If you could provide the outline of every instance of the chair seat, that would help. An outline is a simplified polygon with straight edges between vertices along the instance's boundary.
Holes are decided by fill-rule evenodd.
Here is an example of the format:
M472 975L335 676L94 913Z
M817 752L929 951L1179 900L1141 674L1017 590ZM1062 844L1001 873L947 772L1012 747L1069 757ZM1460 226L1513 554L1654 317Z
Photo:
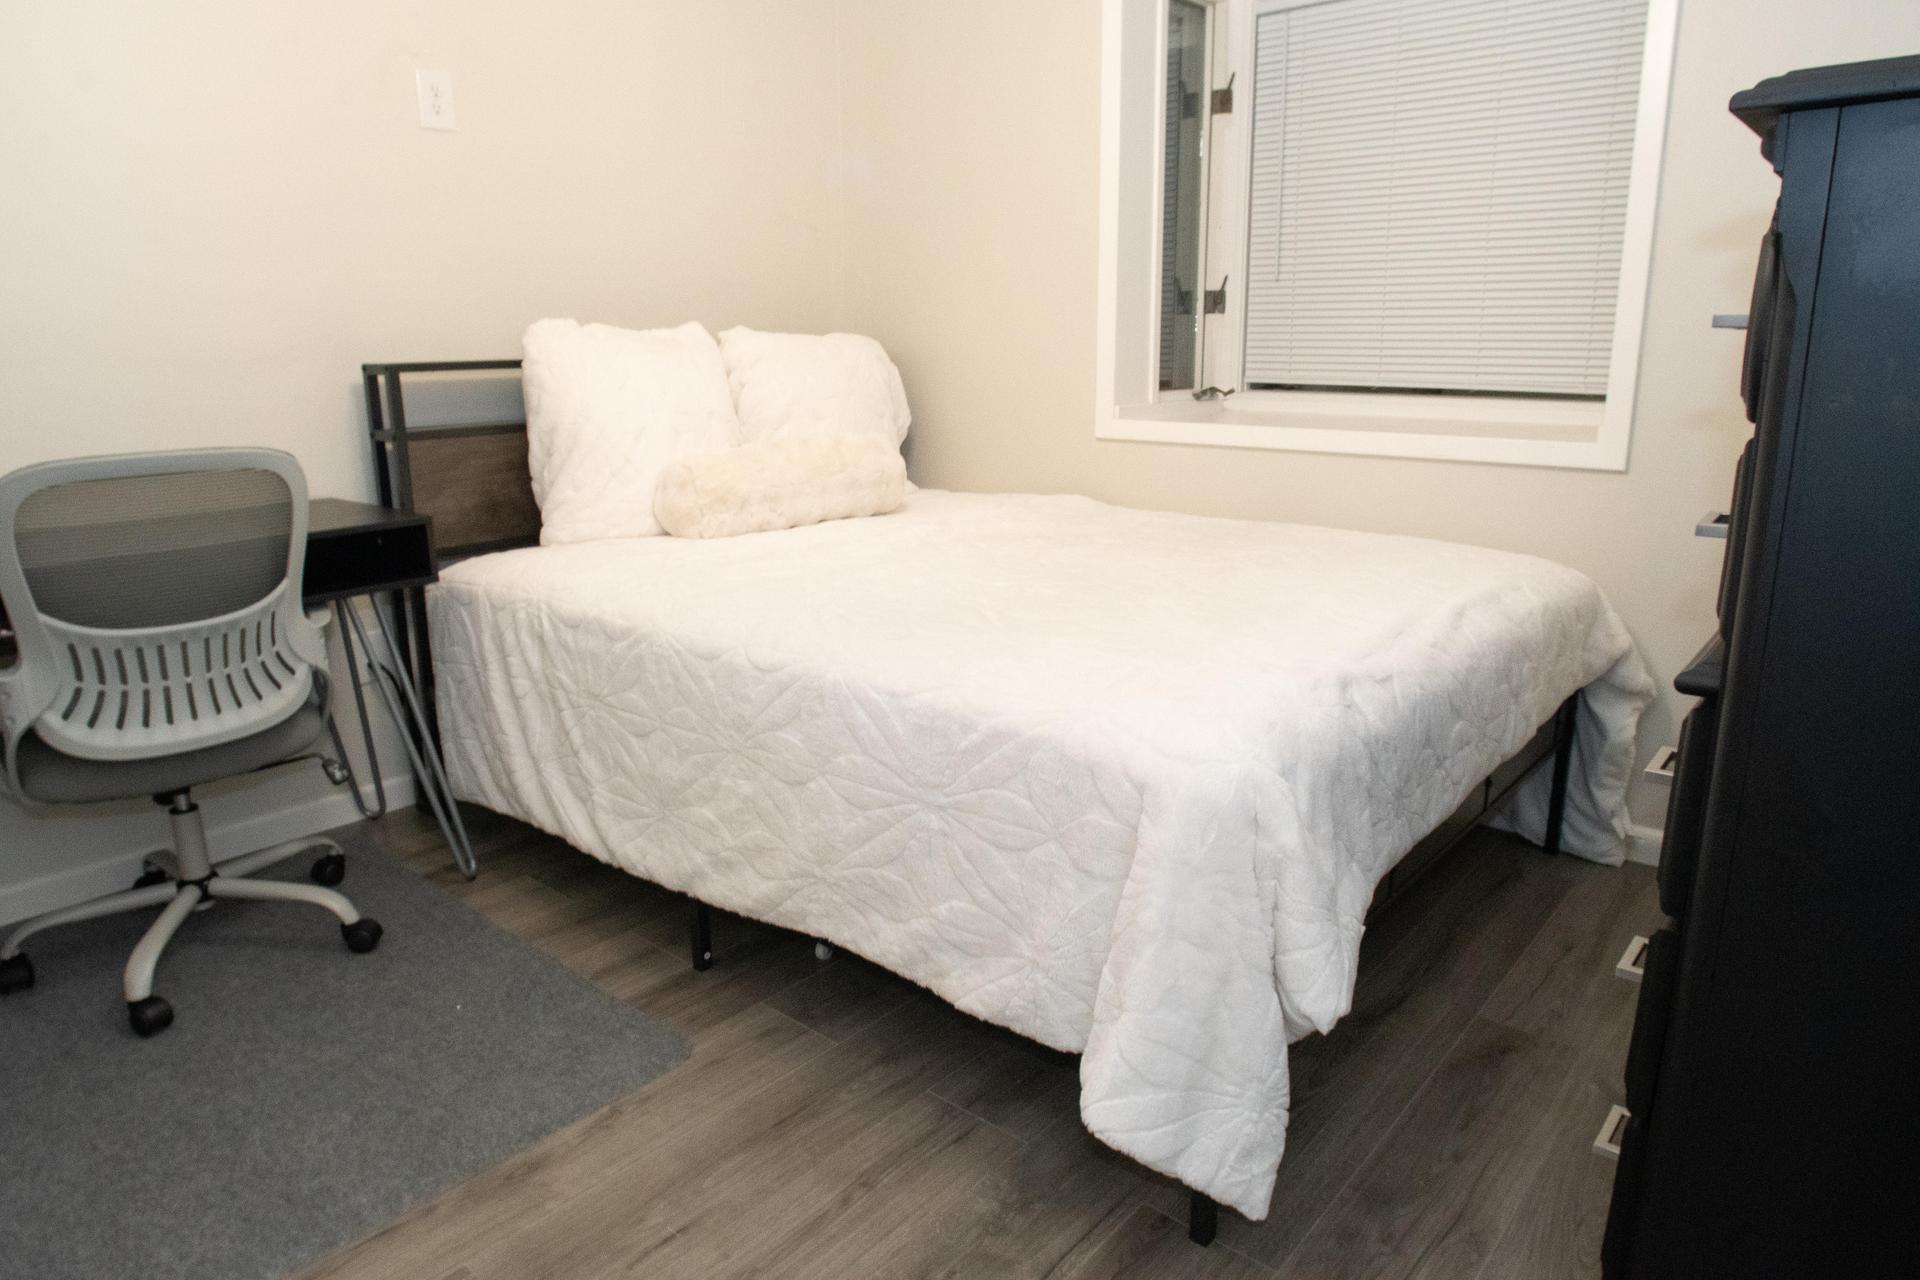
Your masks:
M328 729L321 702L316 698L282 721L252 735L226 743L171 755L124 761L91 760L68 755L47 744L31 730L19 742L18 776L22 792L37 801L50 804L87 803L163 794L306 756Z

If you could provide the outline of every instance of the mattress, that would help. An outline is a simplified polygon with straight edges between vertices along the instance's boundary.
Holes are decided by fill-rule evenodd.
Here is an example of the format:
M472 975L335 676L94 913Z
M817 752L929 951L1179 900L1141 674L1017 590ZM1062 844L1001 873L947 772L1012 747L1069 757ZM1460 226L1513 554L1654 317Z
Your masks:
M1061 1050L1081 1052L1081 1117L1100 1140L1253 1218L1264 1217L1285 1143L1289 1042L1332 1026L1349 1009L1365 912L1378 879L1578 689L1584 691L1564 833L1570 853L1619 861L1635 724L1653 689L1621 623L1590 579L1532 557L1413 538L1128 510L1082 498L916 492L892 515L717 540L627 539L502 552L453 565L429 594L439 712L452 783L459 796L527 821L610 863L718 906L834 941L926 986L961 1009ZM1509 818L1537 839L1544 811L1544 775L1519 794Z

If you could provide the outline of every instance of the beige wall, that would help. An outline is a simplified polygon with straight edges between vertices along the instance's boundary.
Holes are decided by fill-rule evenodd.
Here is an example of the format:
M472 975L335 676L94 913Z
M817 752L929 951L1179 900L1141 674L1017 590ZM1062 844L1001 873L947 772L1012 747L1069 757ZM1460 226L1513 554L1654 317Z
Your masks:
M1920 49L1920 5L1910 0L1685 0L1632 467L1618 475L1094 441L1093 390L1100 0L724 0L671 4L658 0L340 0L313 7L230 0L0 0L0 469L73 453L221 443L279 444L301 457L316 495L371 493L356 372L362 360L512 354L529 319L559 313L622 322L865 329L887 342L905 371L916 414L911 463L920 482L974 489L1079 491L1142 506L1412 532L1534 551L1587 569L1606 586L1664 683L1708 630L1718 548L1688 536L1694 517L1723 500L1743 425L1732 392L1739 338L1707 328L1712 311L1741 310L1772 183L1749 135L1723 112L1728 93L1778 69ZM0 887L92 852L123 853L159 843L155 814L135 804L113 819L75 812L42 822L0 810ZM309 804L324 792L312 774L240 784L207 806L237 844L263 812ZM416 127L414 67L450 69L461 130L447 135ZM1643 749L1672 738L1671 699L1649 721ZM1660 794L1646 793L1638 811L1656 822Z
M554 313L642 325L686 320L812 329L830 327L838 258L837 118L831 0L436 0L330 0L317 6L243 0L0 0L0 471L55 456L181 446L262 443L298 454L315 494L372 496L357 371L362 361L514 355L527 322ZM37 822L0 810L0 882L15 881L90 853L155 847L165 829L148 807L130 805L117 820L76 812ZM313 798L323 787L313 771L245 786L206 808L216 824ZM419 129L412 78L418 65L452 72L458 132Z
M194 0L166 3L0 0L0 425L0 467L92 450L242 442L280 444L302 457L315 493L363 493L369 478L356 371L361 361L514 355L529 319L561 313L643 325L691 318L811 327L830 321L837 203L830 0L544 0L332 0L320 5ZM451 70L460 131L436 133L417 127L413 74L417 65Z
M1630 469L1621 474L1097 441L1093 438L1101 0L949 3L938 0L844 0L849 212L845 324L879 336L901 365L916 414L910 455L917 482L952 488L1083 492L1129 505L1412 533L1552 556L1594 575L1626 619L1663 688L1710 631L1720 546L1691 536L1700 513L1725 506L1733 462L1748 430L1735 394L1741 335L1709 328L1711 313L1746 310L1753 260L1777 184L1749 132L1725 112L1731 92L1793 67L1920 51L1920 5L1911 0L1683 0ZM1668 693L1643 726L1642 757L1672 738L1686 700ZM1665 789L1643 784L1634 797L1637 819L1658 825Z

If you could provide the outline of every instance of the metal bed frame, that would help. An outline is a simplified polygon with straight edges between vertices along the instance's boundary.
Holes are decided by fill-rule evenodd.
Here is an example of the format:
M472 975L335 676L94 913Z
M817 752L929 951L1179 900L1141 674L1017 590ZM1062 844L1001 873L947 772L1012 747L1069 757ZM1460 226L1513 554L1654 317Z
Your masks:
M436 541L440 564L480 554L538 544L538 525L525 463L523 420L409 429L402 379L409 374L497 373L521 368L517 359L440 362L370 363L361 368L379 496L382 505L408 512L426 508L447 536ZM1543 852L1560 854L1579 700L1578 692L1568 698L1523 748L1474 788L1462 805L1395 865L1376 892L1372 909L1376 911L1479 826L1481 820L1550 757L1551 785ZM489 437L521 438L518 450L496 448L483 467L457 467L441 461L436 468L453 472L452 484L477 485L501 501L490 505L519 514L497 528L486 519L436 504L461 503L474 495L449 486L449 475L425 476L416 452L422 445ZM420 695L425 733L437 747L439 734L423 588L413 588L396 614L392 645L401 661L410 664ZM698 972L714 964L711 907L690 897L690 965ZM1201 1192L1190 1191L1188 1236L1197 1245L1210 1245L1218 1232L1219 1205Z
M409 512L417 511L412 452L420 432L409 433L402 378L408 374L472 373L517 370L522 362L516 359L363 364L362 380L379 503L387 508ZM439 735L423 587L405 592L405 607L396 611L393 640L401 660L411 666L420 692L427 731L437 744ZM491 539L446 539L444 531L436 546L436 560L441 564L488 552L538 544L538 523L529 531ZM525 435L524 421L427 428L435 439L498 435Z

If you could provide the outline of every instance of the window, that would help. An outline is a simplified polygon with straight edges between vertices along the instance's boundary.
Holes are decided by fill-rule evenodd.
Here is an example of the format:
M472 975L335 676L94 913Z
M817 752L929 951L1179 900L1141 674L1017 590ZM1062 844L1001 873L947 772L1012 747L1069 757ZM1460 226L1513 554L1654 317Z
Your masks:
M1621 469L1625 465L1676 0L1107 0L1101 369L1101 436Z
M1205 202L1201 187L1204 153L1202 131L1212 116L1207 104L1209 7L1194 0L1170 0L1164 101L1165 135L1162 166L1162 252L1159 322L1160 340L1159 385L1162 389L1193 388L1200 337L1200 308Z

